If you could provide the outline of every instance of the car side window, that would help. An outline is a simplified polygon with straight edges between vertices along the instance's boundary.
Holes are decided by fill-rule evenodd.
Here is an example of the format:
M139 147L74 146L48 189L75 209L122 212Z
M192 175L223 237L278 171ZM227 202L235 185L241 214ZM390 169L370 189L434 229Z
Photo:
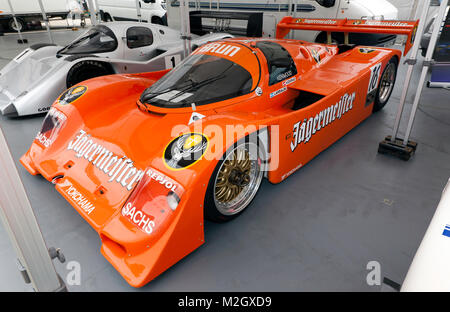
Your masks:
M283 47L277 43L268 41L261 41L256 44L256 47L262 51L266 58L268 67L269 75L269 85L275 84L291 77L297 74L297 70L294 62L291 56L287 50Z
M132 49L151 45L153 42L153 34L151 30L149 28L145 27L141 27L137 26L138 27L132 27L128 28L126 35L127 43L128 48Z

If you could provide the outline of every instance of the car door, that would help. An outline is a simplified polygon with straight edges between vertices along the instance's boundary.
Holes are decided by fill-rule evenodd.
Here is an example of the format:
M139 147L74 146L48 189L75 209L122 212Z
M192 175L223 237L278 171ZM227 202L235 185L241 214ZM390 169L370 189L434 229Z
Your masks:
M131 26L126 30L125 39L124 55L124 59L128 60L139 61L146 61L154 57L154 42L158 38L154 36L153 31L149 28L145 26Z

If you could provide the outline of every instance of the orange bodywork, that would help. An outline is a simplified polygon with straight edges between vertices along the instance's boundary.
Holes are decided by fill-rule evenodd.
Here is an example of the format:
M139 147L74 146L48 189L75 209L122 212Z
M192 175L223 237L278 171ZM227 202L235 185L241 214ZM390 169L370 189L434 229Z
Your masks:
M132 286L141 287L198 247L204 242L203 211L205 193L212 174L220 158L232 144L246 135L245 131L239 136L217 136L214 129L225 129L231 125L267 130L268 167L266 177L271 183L279 183L308 162L370 115L373 109L373 102L368 95L369 85L373 79L373 67L383 70L392 57L400 59L401 51L382 48L357 47L341 54L337 46L308 43L296 40L274 39L229 39L213 44L240 47L239 51L231 56L221 55L246 68L254 78L252 89L260 88L261 92L254 92L226 100L196 107L195 112L205 116L200 122L188 123L193 112L193 107L169 108L142 105L139 100L143 91L162 77L167 71L125 75L111 75L92 79L79 84L84 87L73 91L75 100L64 101L60 99L55 102L50 113L58 117L59 129L53 138L46 136L43 128L20 161L31 174L40 174L53 183L61 194L99 234L102 241L101 252ZM208 147L202 158L183 170L173 170L164 161L163 153L168 144L181 133L200 133L208 138ZM267 62L263 53L254 46L258 40L273 41L284 47L294 59L297 69L295 76L270 86ZM302 109L292 109L301 91L319 95L321 99ZM177 209L170 209L165 196L173 191L180 199ZM200 47L193 54L217 55L214 50Z

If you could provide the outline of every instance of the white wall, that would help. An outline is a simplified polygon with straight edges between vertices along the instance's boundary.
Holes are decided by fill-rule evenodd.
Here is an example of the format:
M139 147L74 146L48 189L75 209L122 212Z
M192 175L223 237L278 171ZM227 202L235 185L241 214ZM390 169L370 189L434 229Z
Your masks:
M415 3L417 2L419 8L419 10L422 3L423 5L424 0L387 0L390 2L399 9L399 19L404 20L410 19L412 9L413 9ZM430 11L429 16L434 13L436 13L438 9L439 1L437 0L432 0L432 5L435 5L430 8ZM419 17L420 15L420 10L419 12Z

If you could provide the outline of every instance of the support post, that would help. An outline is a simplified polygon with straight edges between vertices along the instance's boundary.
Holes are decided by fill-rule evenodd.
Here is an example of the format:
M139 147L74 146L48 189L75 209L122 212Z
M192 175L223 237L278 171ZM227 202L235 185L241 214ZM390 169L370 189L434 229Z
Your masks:
M181 39L183 40L184 58L188 56L191 52L191 36L190 31L189 10L189 0L180 0L180 10L181 32Z
M442 0L438 14L438 15L434 22L434 27L427 50L421 75L419 82L417 91L414 100L413 105L403 143L405 145L409 141L409 137L412 129L416 113L424 85L427 73L433 60L432 59L438 38L443 20L444 20L447 7L448 3L448 0Z
M87 3L86 1L89 11L90 15L91 25L93 26L97 25L96 12L96 10L93 3L93 0L87 0Z
M38 0L39 5L42 13L43 20L46 26L46 27L50 42L51 43L53 44L54 42L50 28L49 23L49 21L43 5L42 0Z
M434 49L442 20L449 0L443 0L441 4L440 13L442 12L435 21L435 28L431 38L428 52L424 62L421 79L419 83L410 117L410 121L404 139L398 138L398 132L403 112L414 67L417 62L417 57L421 38L424 31L425 25L430 4L430 0L425 0L422 9L422 13L412 50L409 58L404 62L408 64L407 71L399 105L397 111L396 117L391 135L386 137L379 145L378 152L384 154L389 154L400 158L404 160L409 160L416 150L417 146L416 142L409 141L409 137L416 110L419 102L425 79Z
M0 126L0 172L2 172L2 177L0 180L0 219L9 236L18 258L19 266L23 266L22 273L26 280L30 281L35 291L42 292L65 291L67 290L63 282L56 272L41 232L19 175L2 130Z
M135 1L136 5L137 18L138 22L141 22L142 20L141 9L141 5L140 0L137 0Z
M16 26L18 28L18 24L19 25L16 17L15 14L13 7L10 0L8 0L8 4ZM28 43L28 40L23 38L20 30L21 29L17 29L19 37L18 42L20 44Z

